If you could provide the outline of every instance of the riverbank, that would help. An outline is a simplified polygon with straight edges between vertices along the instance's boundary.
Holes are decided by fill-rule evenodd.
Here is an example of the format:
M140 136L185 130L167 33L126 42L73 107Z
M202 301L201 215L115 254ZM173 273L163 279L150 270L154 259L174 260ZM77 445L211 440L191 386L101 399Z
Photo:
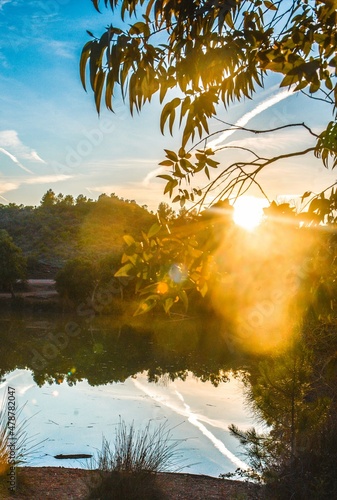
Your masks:
M14 291L16 296L13 298L10 292L0 292L0 307L8 309L32 309L61 310L61 305L58 294L55 287L55 280L51 279L28 279L26 282L17 284Z
M87 498L91 486L99 481L98 471L58 467L23 467L18 469L17 476L17 490L15 494L0 497L16 500L43 500L47 498L53 500L83 500ZM155 487L159 500L238 500L259 500L263 498L261 489L258 485L232 480L225 480L208 476L182 473L157 473L155 480Z

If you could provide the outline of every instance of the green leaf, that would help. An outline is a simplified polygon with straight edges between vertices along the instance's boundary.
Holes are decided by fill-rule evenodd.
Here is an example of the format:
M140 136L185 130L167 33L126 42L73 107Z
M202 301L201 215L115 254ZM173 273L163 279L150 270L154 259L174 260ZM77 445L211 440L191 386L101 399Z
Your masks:
M83 47L80 59L80 78L85 91L86 90L85 73L86 65L88 60L90 56L91 51L92 41L88 41Z
M270 10L277 11L277 7L270 1L268 0L266 0L263 2L266 8Z
M134 316L136 316L147 313L148 312L156 306L157 302L154 300L149 301L151 300L146 299L145 301L142 301L137 309L134 314Z
M100 108L101 98L103 87L105 80L105 73L104 71L100 69L96 76L94 85L96 109L99 115L100 112Z
M162 226L160 224L156 223L152 225L147 234L148 238L150 238L154 236L161 230Z
M150 35L150 31L149 27L146 23L142 22L138 22L131 26L131 27L129 30L129 34L131 35L135 35L144 34L145 37L149 37Z
M127 245L130 246L134 244L135 242L134 238L130 235L124 235L123 238Z
M280 84L280 87L290 86L299 80L299 74L296 74L292 75L286 75L283 79Z
M217 167L219 164L219 162L211 159L207 157L206 162L209 166L213 168L217 168Z
M120 268L114 275L116 277L125 277L130 276L130 271L135 268L134 267L132 263L128 263Z
M174 299L172 297L170 297L166 299L165 300L163 304L164 310L167 314L168 313L174 303Z
M302 203L303 201L303 200L311 195L312 193L311 191L307 191L302 195L301 200Z
M228 11L225 16L225 22L228 26L231 29L235 29L235 27L233 21L232 15L230 11Z
M165 149L164 151L165 151L167 157L171 160L173 161L171 162L176 162L178 161L178 157L174 151L169 150Z
M299 91L306 87L307 87L308 83L307 84L306 80L304 80L298 84L294 90L295 91Z
M167 166L169 167L173 166L174 162L173 164L173 161L169 160L165 160L159 163L160 166Z
M175 108L180 104L181 100L180 98L176 98L171 101L165 105L162 111L160 119L160 129L162 134L164 134L164 130L165 124L169 116L171 116L173 113L175 118ZM170 118L170 131L172 134L172 127L173 123L172 118Z
M188 308L188 297L186 291L182 289L183 290L180 290L178 295L184 306L186 312Z

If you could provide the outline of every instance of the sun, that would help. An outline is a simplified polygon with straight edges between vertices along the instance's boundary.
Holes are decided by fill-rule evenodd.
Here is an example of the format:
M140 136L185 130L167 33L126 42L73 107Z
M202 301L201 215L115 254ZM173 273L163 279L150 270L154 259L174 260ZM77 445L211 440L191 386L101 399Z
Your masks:
M263 216L263 208L268 207L268 202L264 199L258 198L251 196L242 196L235 202L234 206L234 210L233 219L236 224L248 231L252 231L261 223Z

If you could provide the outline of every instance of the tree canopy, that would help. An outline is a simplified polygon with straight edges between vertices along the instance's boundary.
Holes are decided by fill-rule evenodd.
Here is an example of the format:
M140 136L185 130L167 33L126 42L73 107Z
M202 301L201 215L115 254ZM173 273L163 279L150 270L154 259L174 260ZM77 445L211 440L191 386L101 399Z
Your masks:
M128 100L131 113L139 110L158 93L162 107L160 126L162 133L167 125L171 134L176 121L182 128L181 147L178 153L166 151L167 158L160 164L169 168L169 173L162 176L166 182L165 191L183 206L187 200L203 205L206 193L216 186L222 185L218 199L241 194L253 184L258 184L257 177L263 168L284 158L312 153L321 158L325 166L337 164L337 131L336 112L337 94L336 77L337 13L335 0L294 0L289 2L262 0L193 1L159 0L92 0L97 11L103 4L112 9L117 24L108 26L99 38L88 32L92 38L83 48L80 64L81 81L86 89L87 69L89 65L89 79L99 113L103 97L107 109L114 110L114 99L119 97L119 90L124 100ZM302 123L282 125L282 127L304 127L312 137L312 146L272 158L263 158L253 152L247 161L222 166L212 157L216 151L207 147L192 151L192 144L198 135L199 141L210 135L209 121L218 115L219 105L229 107L233 102L252 97L258 87L264 87L271 72L283 76L279 87L290 87L295 92L305 93L309 98L321 100L331 108L331 119L319 135ZM190 180L200 172L204 172L211 182L202 189L189 186ZM209 172L217 168L220 173L213 178Z
M14 297L13 286L17 280L26 278L26 260L22 253L22 250L14 244L13 240L5 230L1 229L0 232L0 286L7 290L9 290Z

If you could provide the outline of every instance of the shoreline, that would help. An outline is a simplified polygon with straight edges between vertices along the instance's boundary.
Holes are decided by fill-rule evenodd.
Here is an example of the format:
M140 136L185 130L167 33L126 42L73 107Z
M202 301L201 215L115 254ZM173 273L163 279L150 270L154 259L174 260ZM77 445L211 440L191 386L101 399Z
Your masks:
M100 473L96 470L59 467L24 467L17 467L17 488L15 493L10 495L7 489L7 497L0 497L16 500L44 500L48 498L52 500L85 500L88 496L91 487L96 486L100 480ZM217 500L230 499L234 500L240 498L247 500L262 500L261 487L255 484L236 480L217 478L205 475L169 472L159 472L154 474L156 491L160 493L162 500L203 500L208 499ZM6 493L3 489L2 495Z

